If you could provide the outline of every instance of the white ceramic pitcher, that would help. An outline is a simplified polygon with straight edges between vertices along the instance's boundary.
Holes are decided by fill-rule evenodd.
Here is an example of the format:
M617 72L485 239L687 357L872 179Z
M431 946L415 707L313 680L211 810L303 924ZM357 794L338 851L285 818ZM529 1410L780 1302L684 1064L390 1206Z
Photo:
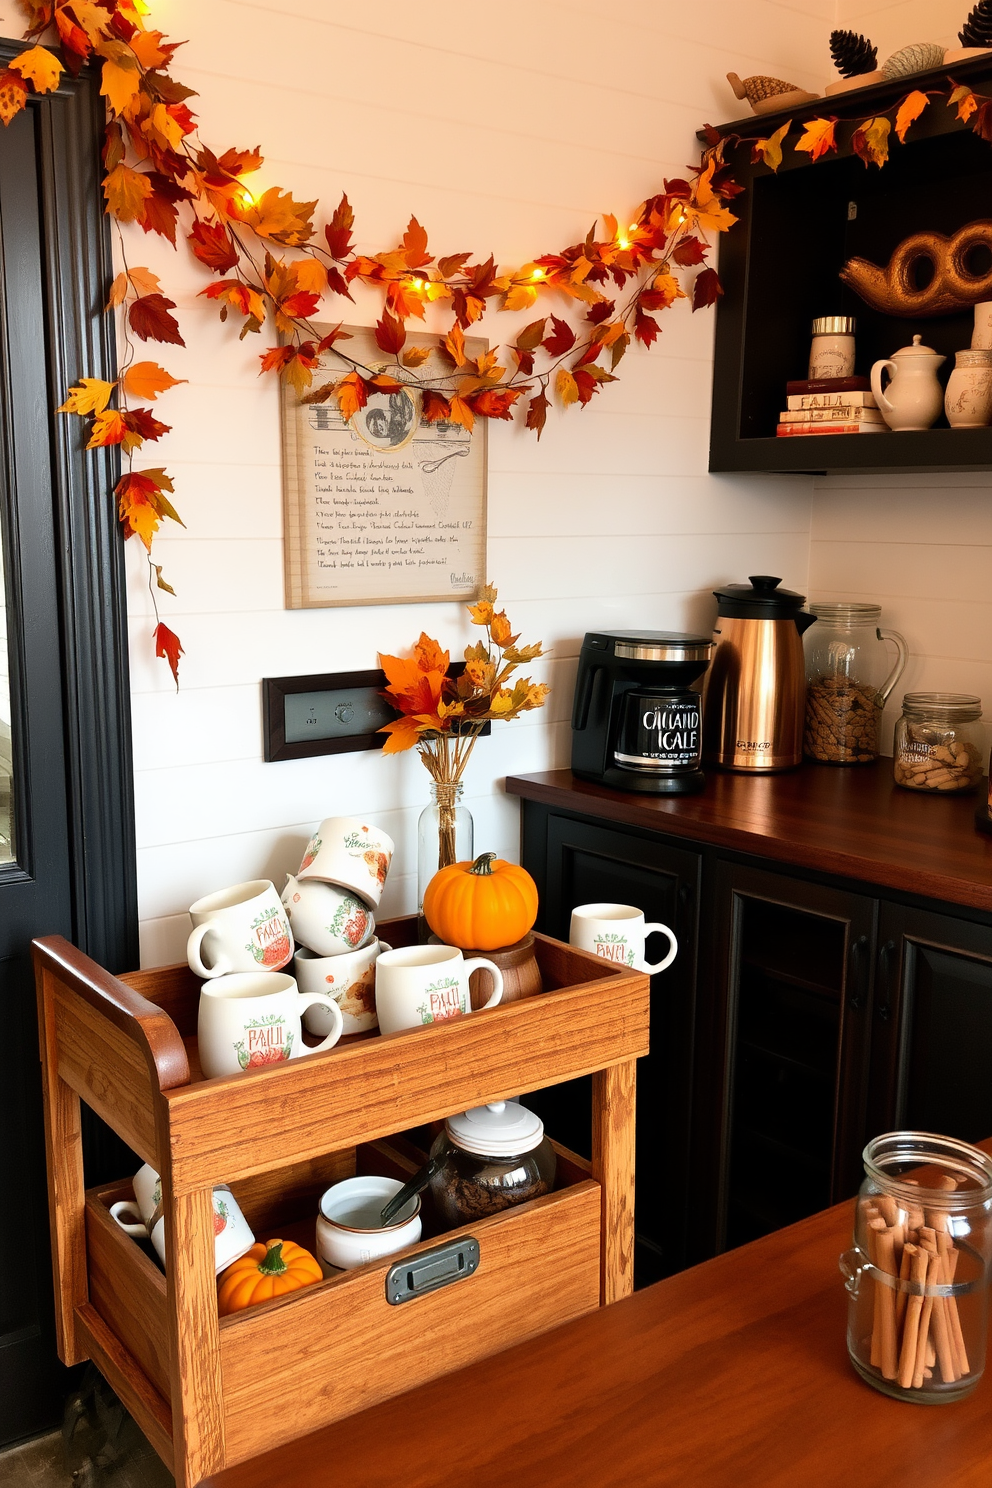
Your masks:
M932 425L942 410L944 397L936 372L947 358L921 344L922 336L914 335L912 345L902 348L890 358L876 362L871 369L872 391L890 429L899 431L926 430ZM886 391L882 392L882 374L887 369L890 379Z

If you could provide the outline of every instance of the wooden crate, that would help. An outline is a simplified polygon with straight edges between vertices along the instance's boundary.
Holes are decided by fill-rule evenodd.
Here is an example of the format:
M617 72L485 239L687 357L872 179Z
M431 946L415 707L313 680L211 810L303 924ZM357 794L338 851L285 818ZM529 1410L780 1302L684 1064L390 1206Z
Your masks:
M66 1364L93 1358L184 1488L221 1469L529 1337L632 1291L635 1060L648 1048L648 979L538 935L536 945L545 994L470 1017L385 1037L360 1037L319 1055L209 1081L200 1076L194 1037L200 981L183 965L114 978L59 937L35 941L59 1348ZM396 1308L386 1303L384 1278L395 1256L222 1321L217 1316L211 1197L215 1184L229 1182L257 1236L295 1238L312 1248L318 1194L355 1169L408 1175L418 1159L393 1133L585 1073L594 1075L593 1158L591 1166L561 1151L555 1192L465 1228L481 1244L480 1266L473 1276ZM169 1273L164 1275L109 1216L109 1204L130 1192L130 1184L83 1192L79 1099L94 1108L163 1178ZM412 942L416 923L412 918L380 927L392 945ZM412 1255L437 1243L427 1227Z

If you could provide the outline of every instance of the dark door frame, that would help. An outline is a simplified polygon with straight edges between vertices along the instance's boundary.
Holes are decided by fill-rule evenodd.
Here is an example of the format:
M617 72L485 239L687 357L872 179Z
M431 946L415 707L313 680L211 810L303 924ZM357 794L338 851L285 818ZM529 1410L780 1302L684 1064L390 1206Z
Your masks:
M63 719L71 873L72 940L112 972L135 968L138 956L136 868L124 561L113 491L120 472L115 449L84 450L77 419L52 416L52 464L55 475L52 504L60 605L58 620L63 666ZM87 67L76 80L65 74L56 93L31 98L26 106L38 112L37 138L47 315L47 354L50 408L57 409L69 385L83 375L112 381L117 377L113 317L103 313L107 290L113 275L110 235L103 209L101 150L105 115L97 71ZM10 552L11 651L24 643L17 626L17 552ZM29 738L16 693L18 656L12 656L14 737ZM6 66L24 44L0 39L0 61ZM24 872L14 864L0 869L0 879ZM15 743L15 773L24 779L26 774Z

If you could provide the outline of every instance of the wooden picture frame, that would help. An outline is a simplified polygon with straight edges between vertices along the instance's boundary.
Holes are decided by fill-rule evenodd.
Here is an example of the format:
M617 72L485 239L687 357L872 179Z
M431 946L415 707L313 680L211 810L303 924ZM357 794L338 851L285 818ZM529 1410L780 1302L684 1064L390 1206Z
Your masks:
M486 496L487 420L479 419L471 432L452 420L424 423L417 388L375 394L346 422L333 395L322 402L306 403L284 379L281 384L284 493L285 605L290 609L475 600L486 581ZM404 384L414 379L425 387L451 375L437 350L437 337L408 332L406 347L426 347L431 353L418 369L403 368L378 348L370 328L350 327L340 347L366 377L400 372ZM477 357L487 349L484 339L466 340L466 357ZM332 328L316 326L322 335Z

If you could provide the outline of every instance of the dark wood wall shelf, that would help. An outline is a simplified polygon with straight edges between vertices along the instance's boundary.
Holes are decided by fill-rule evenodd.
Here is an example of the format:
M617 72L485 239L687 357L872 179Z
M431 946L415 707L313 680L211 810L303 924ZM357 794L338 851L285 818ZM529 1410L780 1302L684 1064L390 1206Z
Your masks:
M812 318L844 313L858 317L856 372L867 375L874 361L892 354L917 334L947 358L940 375L946 384L956 352L970 345L972 312L918 321L876 313L838 279L846 259L857 255L884 266L901 240L919 229L950 234L977 218L992 215L992 149L937 95L900 146L892 134L890 158L884 169L866 168L850 147L855 125L876 109L889 107L912 88L946 91L950 77L981 90L992 81L992 55L954 66L816 101L797 110L736 121L719 129L730 141L726 156L745 192L732 203L739 224L721 238L719 269L725 292L717 311L710 459L711 471L763 470L780 472L982 470L992 466L992 428L953 430L943 417L928 431L776 439L774 432L788 380L806 376ZM734 136L767 136L791 117L798 126L811 117L837 116L838 154L815 163L788 145L778 174L750 161L751 144L733 142Z

